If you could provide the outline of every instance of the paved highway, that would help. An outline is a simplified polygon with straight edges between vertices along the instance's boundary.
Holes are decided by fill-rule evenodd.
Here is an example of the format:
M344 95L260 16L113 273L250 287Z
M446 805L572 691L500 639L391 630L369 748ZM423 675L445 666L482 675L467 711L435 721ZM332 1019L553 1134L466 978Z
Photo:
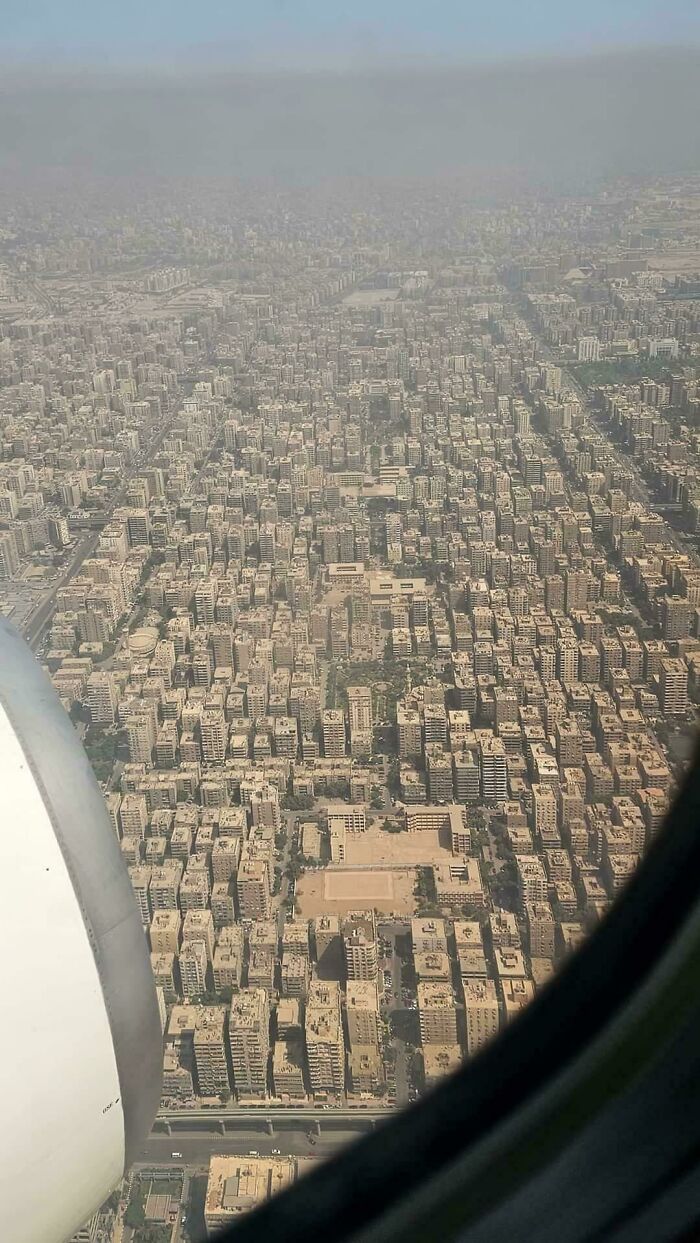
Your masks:
M182 1204L188 1205L187 1185L190 1179L207 1173L212 1155L231 1155L288 1156L321 1160L329 1158L373 1128L373 1119L385 1118L389 1111L336 1110L294 1109L278 1109L268 1110L178 1110L159 1116L160 1125L167 1119L172 1127L172 1134L153 1132L136 1155L133 1165L134 1172L163 1167L184 1171L185 1181ZM202 1237L203 1224L195 1219L189 1206L190 1219L187 1227L188 1237ZM177 1229L173 1236L173 1243L182 1238L179 1212ZM266 1130L265 1118L272 1118L275 1129L271 1135ZM321 1122L321 1134L315 1134L314 1122ZM122 1235L125 1241L133 1237L127 1228ZM219 1128L221 1122L226 1126L224 1135Z
M69 565L60 578L28 619L23 628L24 636L34 651L38 650L51 623L57 592L73 577L78 573L83 562L92 556L98 544L101 531L84 536L80 541ZM144 470L144 463L150 461L158 452L171 427L173 419L168 418L155 437L144 449L142 459L134 465L132 469L125 474L123 483L108 509L104 513L105 523L109 521L114 510L123 504L129 481Z
M166 1120L172 1129L169 1135L155 1129L136 1155L133 1165L134 1172L163 1167L184 1171L185 1185L182 1202L185 1207L188 1203L187 1185L190 1179L207 1174L212 1155L231 1155L288 1156L321 1160L330 1158L348 1144L354 1142L391 1114L391 1110L374 1107L369 1110L297 1108L248 1109L235 1107L227 1110L175 1110L160 1114L155 1126L162 1128ZM194 1215L190 1204L187 1237L202 1237L203 1225ZM177 1227L172 1243L179 1243L182 1228L179 1213ZM133 1233L127 1229L117 1235L126 1241L131 1239ZM270 1135L266 1120L271 1121L275 1129Z
M304 1126L269 1135L252 1132L230 1132L223 1136L214 1132L175 1132L170 1136L152 1134L137 1155L135 1166L168 1166L198 1168L206 1168L212 1154L247 1155L254 1152L262 1156L268 1156L278 1152L282 1155L322 1158L331 1156L345 1145L360 1137L361 1132L341 1128L331 1131L312 1141L309 1137L308 1127ZM182 1155L173 1156L175 1152Z
M39 648L52 617L56 595L61 588L77 573L84 560L91 556L96 548L99 538L99 532L93 535L87 536L80 540L70 563L61 576L28 619L23 629L24 636L29 644L35 651Z
M545 359L560 368L567 385L577 394L588 420L605 439L610 453L619 466L631 476L632 482L631 490L632 498L653 510L664 507L657 505L645 479L631 455L613 441L611 434L611 430L601 418L600 414L593 406L585 389L567 368L566 363L560 358L537 336L538 348ZM692 548L688 548L677 532L665 521L665 532L669 541L679 553L687 555L692 565L700 565L700 558ZM536 333L535 327L530 323L531 330Z
M137 1155L133 1165L134 1172L164 1167L184 1171L184 1181L182 1202L189 1219L187 1227L183 1228L179 1211L172 1243L177 1243L182 1237L203 1238L203 1224L193 1213L188 1187L192 1178L207 1174L212 1155L233 1155L286 1156L318 1160L329 1159L344 1146L360 1137L358 1131L339 1128L317 1138L310 1139L308 1126L303 1125L272 1136L251 1132L231 1132L223 1136L214 1132L184 1131L168 1136L152 1134ZM132 1239L132 1232L127 1229L121 1238Z

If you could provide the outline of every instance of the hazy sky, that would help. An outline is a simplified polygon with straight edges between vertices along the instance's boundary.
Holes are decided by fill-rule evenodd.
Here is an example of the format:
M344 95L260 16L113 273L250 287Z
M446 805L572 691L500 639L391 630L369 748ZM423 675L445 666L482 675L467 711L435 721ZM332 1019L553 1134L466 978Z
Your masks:
M5 0L0 58L0 168L12 172L53 169L122 174L269 177L301 184L328 177L363 176L429 178L478 170L514 170L551 182L617 173L660 172L700 168L700 0L366 0L142 0Z
M3 7L3 56L6 61L119 67L144 65L233 64L261 68L284 65L316 69L321 61L336 68L381 63L463 62L526 55L574 53L655 45L684 46L700 43L700 3L696 0L498 0L356 0L351 3L325 0L65 0L5 0Z
M484 170L514 170L554 184L607 175L700 169L700 53L694 50L620 53L514 62L461 69L371 69L341 73L207 72L182 76L132 70L130 75L72 73L58 79L34 71L0 79L0 166L11 172L57 169L99 173L272 178L299 184L346 176L431 178Z

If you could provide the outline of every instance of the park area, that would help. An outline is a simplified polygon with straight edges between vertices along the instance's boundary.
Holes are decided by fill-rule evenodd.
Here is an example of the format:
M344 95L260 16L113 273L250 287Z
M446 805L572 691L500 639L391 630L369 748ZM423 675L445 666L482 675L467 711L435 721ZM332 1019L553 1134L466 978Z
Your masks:
M134 1243L170 1243L173 1225L179 1214L183 1188L182 1178L174 1176L163 1170L149 1175L145 1173L134 1178L129 1201L125 1216L125 1224L132 1229Z

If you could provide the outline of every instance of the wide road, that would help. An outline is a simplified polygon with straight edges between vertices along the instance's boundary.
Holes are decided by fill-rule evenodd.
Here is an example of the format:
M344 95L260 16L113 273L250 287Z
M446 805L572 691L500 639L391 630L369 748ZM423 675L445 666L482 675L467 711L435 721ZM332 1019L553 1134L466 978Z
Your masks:
M35 650L39 647L52 617L56 595L61 588L75 575L83 562L92 555L97 546L100 532L86 536L79 541L75 552L68 566L54 585L28 619L23 629L24 636L31 647Z
M284 1156L298 1156L320 1158L329 1157L347 1144L360 1137L361 1131L341 1129L330 1131L314 1141L310 1140L307 1126L287 1130L270 1136L254 1132L228 1132L226 1136L198 1131L190 1132L175 1132L170 1136L152 1134L137 1155L134 1164L138 1166L161 1166L186 1167L200 1169L208 1167L210 1157L215 1154L248 1155L254 1152L262 1156L269 1156L277 1152ZM181 1155L173 1158L174 1151Z
M546 360L559 367L566 382L576 393L588 419L605 438L611 455L622 470L626 471L631 477L631 499L638 501L650 509L664 509L663 505L657 506L649 487L636 462L623 446L616 444L612 437L612 429L591 402L588 392L568 369L566 363L537 335L536 326L529 324L536 338L540 352ZM700 565L700 559L695 550L686 546L682 537L665 521L665 533L669 541L679 553L687 556L693 565Z
M28 619L23 628L23 635L34 651L38 650L52 619L57 592L78 573L83 562L93 555L99 541L101 530L81 538L69 565L56 583ZM154 438L144 448L142 458L127 471L118 492L112 498L108 509L104 511L104 522L108 523L114 510L123 505L130 480L145 470L147 464L159 451L166 436L170 430L174 419L172 414L160 424Z

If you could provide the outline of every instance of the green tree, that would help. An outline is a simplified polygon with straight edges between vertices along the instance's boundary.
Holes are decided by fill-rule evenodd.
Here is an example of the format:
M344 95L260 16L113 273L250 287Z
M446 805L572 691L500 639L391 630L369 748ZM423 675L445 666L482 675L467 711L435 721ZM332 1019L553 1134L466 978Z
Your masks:
M326 786L326 793L329 798L343 798L348 790L348 783L343 780L335 780L327 782Z
M373 786L371 792L370 806L374 809L380 810L382 808L384 800L383 799L381 788L377 786Z
M282 805L285 809L294 811L309 810L313 807L313 798L309 795L301 795L287 794L282 801Z
M89 725L91 720L89 710L83 704L78 701L74 701L71 705L69 716L74 725L81 723Z
M139 1183L138 1195L132 1197L126 1210L124 1219L126 1224L132 1228L136 1229L144 1225L145 1221L145 1213L142 1198L141 1188Z

